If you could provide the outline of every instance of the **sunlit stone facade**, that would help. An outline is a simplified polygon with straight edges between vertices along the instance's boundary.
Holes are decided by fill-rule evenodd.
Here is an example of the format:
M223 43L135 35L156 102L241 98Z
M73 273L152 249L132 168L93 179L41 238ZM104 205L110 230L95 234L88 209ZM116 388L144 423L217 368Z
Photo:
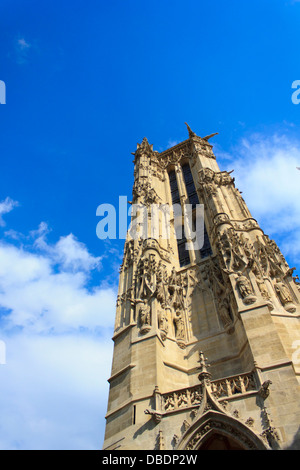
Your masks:
M170 236L164 236L164 213L160 210L154 227L149 226L143 237L127 237L120 274L114 334L114 348L103 449L115 450L138 449L148 450L215 449L284 449L296 446L296 438L300 423L300 300L299 283L278 247L263 231L251 214L240 192L236 187L232 173L220 170L210 142L215 134L200 138L187 126L189 139L159 154L145 138L134 153L134 180L132 204L142 204L146 209L146 219L151 217L151 207L163 205L170 207ZM175 204L180 206L191 205L194 214L199 204L204 206L204 244L198 247L192 244L193 233L186 228L181 239L176 236L185 219L172 211Z

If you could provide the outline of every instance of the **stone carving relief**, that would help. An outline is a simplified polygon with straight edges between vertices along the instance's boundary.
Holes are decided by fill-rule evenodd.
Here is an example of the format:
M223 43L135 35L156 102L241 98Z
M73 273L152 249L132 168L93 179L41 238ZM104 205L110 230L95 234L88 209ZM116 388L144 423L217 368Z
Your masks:
M214 218L214 226L218 227L220 225L225 223L230 224L232 224L228 215L229 214L223 213L218 213Z
M164 341L169 333L175 337L177 344L181 347L185 347L186 335L186 328L185 299L188 287L185 273L177 273L175 268L170 269L165 262L161 259L157 249L153 254L153 247L157 248L156 244L149 244L149 240L145 241L142 247L147 249L141 256L138 262L134 276L132 291L128 294L128 298L136 306L137 318L139 319L140 333L144 334L148 332L153 324L153 308L155 308L157 323L157 327L160 333L160 337ZM151 252L147 250L151 248ZM127 297L123 297L125 301Z
M205 192L208 196L216 196L217 194L217 183L215 179L215 172L212 170L208 168L204 168L199 171L198 176L199 174L199 179L200 189Z
M194 406L199 406L203 398L202 390L200 386L196 386L194 387L162 395L163 410L166 412L174 411L183 408Z
M224 260L226 272L229 274L245 268L245 266L249 264L250 261L253 261L253 247L248 239L244 235L243 233L239 233L232 227L230 227L217 234L217 243L216 243L218 252L220 253L223 260Z
M225 213L231 210L225 201L224 196L224 192L221 188L226 188L226 192L229 197L237 202L236 208L239 208L238 212L241 214L237 217L241 216L248 219L252 219L249 224L247 230L252 228L256 222L253 220L250 213L240 192L235 186L235 179L231 175L233 170L229 172L225 171L219 172L215 172L208 168L203 168L198 172L199 178L199 189L206 198L207 205L211 206L213 217L216 213ZM214 204L209 203L213 198Z
M143 182L137 181L135 182L133 188L133 201L137 200L145 206L149 206L152 204L158 204L161 198L157 195L156 191L152 188L150 181L146 180L148 181L141 181Z
M216 309L224 328L227 332L231 334L234 330L233 325L233 316L231 306L231 286L227 278L225 278L225 275L221 270L216 259L212 259L210 258L207 263L203 267L202 274L204 282L206 282L208 289L211 293L216 304Z
M225 397L230 397L234 395L239 394L245 393L251 391L257 390L257 386L255 378L255 374L253 372L245 374L225 379L215 381L211 382L212 392L217 399Z
M168 166L172 165L172 166L177 164L178 162L179 164L182 159L188 159L191 157L191 153L190 146L188 142L185 142L161 153L158 155L157 159L157 163L160 167L163 170L167 169Z
M229 175L233 172L222 171L224 172L215 172L208 168L202 168L198 173L200 186L204 189L207 194L215 196L217 195L217 188L223 186L233 186L234 188L234 183L235 179Z
M222 225L222 221L229 222L226 218L222 218L220 213L218 221L220 227L220 231L217 235L216 245L222 268L225 273L234 275L237 289L241 298L246 305L254 303L257 299L252 279L250 275L251 271L255 276L256 286L262 298L271 310L275 308L272 298L272 293L268 288L266 282L273 287L274 292L286 310L290 313L294 313L296 310L292 294L286 281L289 276L290 270L283 256L274 241L270 240L266 235L258 236L253 244L244 232L239 233L234 227Z
M254 249L249 239L245 237L244 233L239 233L232 227L228 227L223 232L218 234L217 248L220 258L224 260L224 272L228 274L234 274L234 277L239 294L243 301L247 305L251 304L256 301L256 297L254 294L254 290L248 275L254 264Z
M179 275L177 273L174 267L173 266L170 276L168 280L168 299L167 303L171 306L176 310L181 308L184 307L183 296L183 292L180 273Z
M260 273L258 273L259 269L257 267L257 271L253 270L256 275L256 281L263 297L269 301L271 301L270 293L265 285L263 285L262 278L266 279L270 279L272 285L275 293L281 304L289 313L293 313L297 310L294 301L288 282L288 278L292 278L292 274L295 268L290 269L287 264L283 256L275 242L265 235L261 239L257 236L256 243L257 266L260 265Z
M263 405L262 412L262 418L264 430L261 434L262 439L272 448L274 449L278 449L278 442L280 439L277 429L273 426L272 425L272 419L271 419L266 407L264 406Z
M149 256L143 256L138 262L135 280L135 299L136 307L138 310L138 317L140 321L140 333L145 334L151 329L152 321L152 300L156 291L156 263L154 254L149 254Z
M275 242L265 235L257 236L254 244L246 237L244 233L238 233L232 228L228 228L219 235L218 249L224 260L226 266L225 271L229 273L234 273L239 292L245 304L250 304L256 301L256 296L248 273L252 272L255 276L256 284L263 300L265 301L271 310L274 309L274 303L272 299L272 292L268 289L267 285L272 286L274 291L284 308L290 313L294 313L296 310L293 297L286 278L291 277L294 268L290 269Z
M137 259L138 252L139 250L138 245L139 247L139 241L137 244L137 248L134 247L134 240L128 240L125 242L124 253L123 262L122 264L121 271L128 269Z

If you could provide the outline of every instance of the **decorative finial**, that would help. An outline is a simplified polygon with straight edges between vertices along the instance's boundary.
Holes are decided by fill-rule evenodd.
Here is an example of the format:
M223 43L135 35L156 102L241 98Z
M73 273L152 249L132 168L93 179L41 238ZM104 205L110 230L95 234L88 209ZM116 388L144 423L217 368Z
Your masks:
M135 156L140 154L143 153L147 154L148 156L153 153L153 145L151 144L149 144L148 139L145 137L144 137L141 143L137 143L137 150L134 152L132 152L133 156L134 154Z
M199 353L199 361L200 366L199 368L200 372L198 376L199 380L201 381L204 379L210 381L211 377L211 374L208 372L207 367L209 367L209 364L206 363L206 359L207 360L204 356L203 352L201 350Z
M149 145L148 139L145 137L144 137L141 144L137 143L137 149L141 148L139 147L144 147L148 145Z

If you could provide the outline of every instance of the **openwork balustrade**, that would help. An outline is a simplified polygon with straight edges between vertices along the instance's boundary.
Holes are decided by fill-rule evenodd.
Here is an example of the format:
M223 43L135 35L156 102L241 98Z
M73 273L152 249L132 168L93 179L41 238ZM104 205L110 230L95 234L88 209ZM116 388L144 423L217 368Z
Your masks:
M211 390L214 396L218 399L229 398L236 395L258 391L258 385L255 371L214 381L211 381ZM166 413L183 408L198 406L200 405L203 398L202 385L198 385L190 388L183 389L168 393L162 395L162 411Z

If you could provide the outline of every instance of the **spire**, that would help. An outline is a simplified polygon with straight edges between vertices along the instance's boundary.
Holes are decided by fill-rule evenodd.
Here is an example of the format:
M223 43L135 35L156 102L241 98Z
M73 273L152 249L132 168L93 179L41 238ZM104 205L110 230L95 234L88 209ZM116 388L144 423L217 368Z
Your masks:
M153 151L153 145L150 145L147 138L145 137L144 137L141 144L138 143L137 145L137 149L146 150L148 150Z
M200 371L198 377L200 381L207 379L210 383L211 375L206 368L210 366L206 363L206 361L207 360L204 356L203 352L201 350L199 353L199 361L200 367L198 368Z
M137 148L135 152L132 152L130 153L136 157L142 154L144 154L148 156L149 158L153 153L153 144L149 144L148 139L145 137L144 137L141 143L137 143Z

